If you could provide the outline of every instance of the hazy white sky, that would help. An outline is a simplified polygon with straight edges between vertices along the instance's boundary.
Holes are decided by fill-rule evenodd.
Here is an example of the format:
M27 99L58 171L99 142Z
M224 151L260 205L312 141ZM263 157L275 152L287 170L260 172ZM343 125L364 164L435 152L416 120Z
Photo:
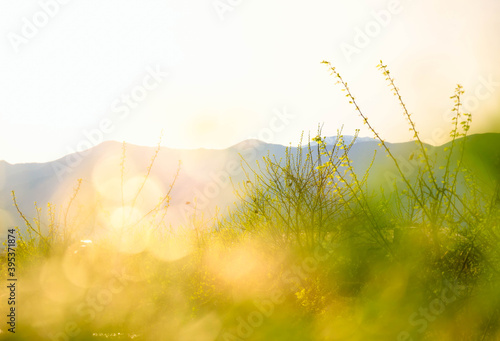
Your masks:
M286 144L298 142L301 131L314 131L319 123L324 123L324 135L334 135L343 124L346 135L363 126L321 61L328 60L341 72L375 126L387 140L400 141L409 139L408 130L397 104L376 67L381 58L388 64L425 139L438 144L445 142L449 122L447 114L452 107L451 96L457 82L466 88L466 104L475 116L474 132L500 131L500 70L499 57L500 2L496 0L467 1L463 0L318 1L210 0L171 1L165 0L6 0L0 2L0 158L12 163L53 160L79 148L87 148L103 140L115 140L144 145L155 145L164 130L163 146L186 148L224 148L250 137Z

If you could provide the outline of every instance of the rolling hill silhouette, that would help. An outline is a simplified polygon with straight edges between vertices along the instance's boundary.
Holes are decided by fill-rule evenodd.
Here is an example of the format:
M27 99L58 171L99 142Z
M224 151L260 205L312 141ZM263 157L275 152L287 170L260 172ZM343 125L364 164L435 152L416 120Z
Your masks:
M103 216L110 218L109 207L115 207L133 200L148 171L148 167L155 152L155 148L132 145L126 145L124 170L122 179L122 144L117 142L105 142L82 153L70 154L60 159L45 163L10 164L0 160L0 218L3 231L12 226L19 226L23 231L26 227L12 203L11 190L15 192L20 209L28 218L36 216L35 203L44 209L49 201L54 204L58 212L56 218L62 220L79 179L83 179L80 190L69 212L69 223L78 216L79 223L85 225L90 233L101 228ZM220 150L208 149L183 150L161 147L143 190L135 199L139 207L154 207L168 191L181 161L180 172L170 194L170 206L165 222L173 226L187 225L194 215L209 217L219 208L223 211L236 200L234 189L246 179L242 166L242 158L250 165L269 153L279 158L285 155L286 146L254 140L246 140L229 148ZM475 174L482 185L491 187L500 180L500 134L488 133L467 136L463 165ZM351 149L349 155L357 172L362 173L372 164L369 184L375 192L381 187L391 191L391 182L398 176L392 162L374 139L360 137ZM402 166L402 170L410 177L417 173L418 161L412 155L417 148L414 142L387 144ZM446 154L445 149L449 144L436 147L428 146L430 157L444 162ZM326 138L329 147L336 142L336 137ZM458 159L458 153L454 154L452 161Z

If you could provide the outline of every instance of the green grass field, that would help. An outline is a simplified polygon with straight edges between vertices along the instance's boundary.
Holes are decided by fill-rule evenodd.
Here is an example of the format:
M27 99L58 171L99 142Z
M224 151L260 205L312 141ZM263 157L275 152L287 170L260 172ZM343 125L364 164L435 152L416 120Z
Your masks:
M296 152L291 150L280 160L269 155L257 165L244 164L248 177L246 182L238 185L239 200L227 215L192 221L194 226L173 230L151 225L154 220L145 219L136 224L124 224L119 232L97 235L90 241L83 241L78 229L52 218L54 207L48 207L49 225L43 229L39 218L26 216L27 234L16 231L17 321L15 334L7 332L8 325L1 326L3 339L28 340L98 340L103 339L164 340L441 340L500 340L500 200L499 153L500 139L499 134L467 135L472 117L461 111L462 88L458 86L453 97L455 114L449 143L439 147L424 145L385 66L379 65L398 101L415 137L415 149L398 151L398 146L386 143L371 126L340 74L327 63L329 68L359 115L361 123L368 124L380 144L377 155L368 150L366 162L355 165L348 156L353 144L344 144L341 133L335 146L327 146L320 133ZM2 256L1 280L7 284L7 257ZM412 172L405 170L400 155L412 165ZM169 205L161 205L153 214L160 215ZM2 314L6 316L10 307L3 303Z

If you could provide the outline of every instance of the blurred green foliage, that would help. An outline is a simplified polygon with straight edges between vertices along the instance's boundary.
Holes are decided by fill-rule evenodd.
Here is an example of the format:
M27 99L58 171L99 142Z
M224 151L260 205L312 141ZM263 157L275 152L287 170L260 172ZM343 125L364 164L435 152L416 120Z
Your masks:
M209 222L195 222L195 228L167 231L144 221L128 227L118 235L102 236L85 245L79 241L79 234L66 224L61 227L53 221L47 233L41 232L38 208L34 225L20 212L28 225L28 234L19 236L19 324L15 340L96 340L105 339L172 340L500 340L500 225L499 136L494 134L467 136L472 116L461 112L462 87L458 86L453 97L456 116L448 144L436 148L422 143L417 130L385 65L378 65L399 101L415 138L415 149L403 150L384 141L373 128L338 72L326 63L360 116L381 143L377 154L386 153L385 161L374 153L358 166L348 156L355 143L346 144L340 131L335 145L327 145L321 133L295 149L289 148L281 160L270 154L257 165L244 164L248 180L238 190L240 199L228 215ZM124 252L122 242L148 245L136 252ZM411 161L412 172L407 171L403 160ZM6 266L2 257L2 277ZM1 336L6 339L12 336L4 332ZM161 215L159 205L154 213Z

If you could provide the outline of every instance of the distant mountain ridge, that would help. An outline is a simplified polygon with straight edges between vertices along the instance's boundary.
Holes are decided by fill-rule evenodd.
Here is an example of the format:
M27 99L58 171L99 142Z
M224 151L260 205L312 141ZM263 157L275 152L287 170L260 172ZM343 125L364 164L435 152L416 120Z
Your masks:
M3 233L8 227L17 226L25 228L12 202L11 191L15 191L19 206L28 218L35 215L34 201L38 202L38 207L45 207L48 202L52 202L58 210L61 219L79 179L83 179L79 194L72 206L70 217L82 213L86 204L92 203L100 213L95 216L89 214L81 223L99 229L103 219L113 219L113 213L98 205L121 205L122 190L126 198L131 201L135 194L134 190L141 185L155 151L155 147L144 147L126 144L125 153L124 179L122 188L122 143L107 141L82 153L70 154L52 162L15 164L0 161L0 221ZM188 223L194 213L209 216L217 207L226 208L236 200L233 186L243 182L246 177L241 167L242 158L251 165L269 153L283 158L287 146L255 140L245 140L226 149L201 149L185 150L162 147L152 168L143 194L136 198L139 205L156 205L160 197L168 192L171 183L177 171L179 160L183 161L179 176L172 190L167 222L175 225ZM477 169L477 173L486 178L494 177L500 173L495 160L500 158L500 133L470 135L467 139L467 167ZM370 176L382 182L388 181L394 173L391 163L375 139L362 137L357 139L349 154L354 164L361 171L367 168L376 150L377 152ZM416 166L410 155L415 151L415 142L388 144L392 151L408 170ZM430 153L442 154L446 145L436 147L428 146ZM337 136L324 139L330 146L336 143ZM350 143L352 136L344 136L345 143Z

